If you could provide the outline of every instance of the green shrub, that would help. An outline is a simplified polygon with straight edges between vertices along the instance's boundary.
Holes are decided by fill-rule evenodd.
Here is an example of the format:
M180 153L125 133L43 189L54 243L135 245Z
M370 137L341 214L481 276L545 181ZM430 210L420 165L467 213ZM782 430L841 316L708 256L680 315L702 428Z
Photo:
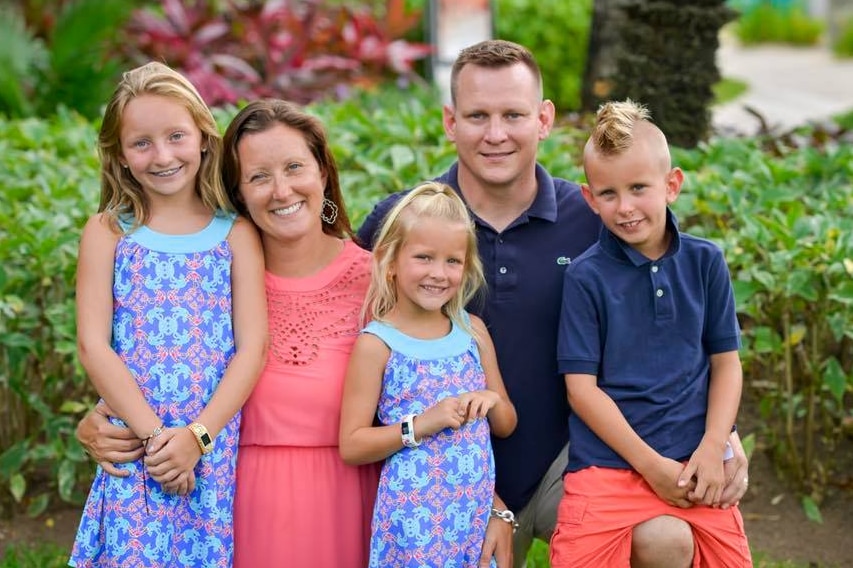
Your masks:
M581 91L585 68L592 14L592 0L497 0L495 10L496 37L517 42L529 48L535 55L544 77L545 96L553 101L559 110L578 110L581 106Z
M79 0L72 2L46 1L42 7L45 12L53 11L50 28L43 30L44 38L28 27L20 5L4 4L0 7L0 84L0 114L13 117L44 116L51 114L60 106L76 110L90 118L98 116L100 109L114 88L117 77L124 65L115 55L114 47L120 36L116 31L128 17L133 7L131 3L120 0Z
M0 483L10 491L0 493L0 509L10 507L9 496L35 514L45 509L55 494L67 502L77 499L78 482L91 474L91 465L73 437L78 412L93 402L85 377L75 357L74 280L79 232L86 217L96 209L98 201L98 166L95 151L95 131L92 125L78 116L62 112L47 120L30 119L8 122L0 120L0 181L4 205L0 210L0 295L0 414Z
M853 57L853 17L844 21L840 26L836 37L833 41L832 48L834 53L840 57Z
M742 15L738 20L735 28L737 37L746 45L773 42L800 45L815 45L825 29L823 23L808 16L802 6L798 4L779 6L765 0L746 7Z

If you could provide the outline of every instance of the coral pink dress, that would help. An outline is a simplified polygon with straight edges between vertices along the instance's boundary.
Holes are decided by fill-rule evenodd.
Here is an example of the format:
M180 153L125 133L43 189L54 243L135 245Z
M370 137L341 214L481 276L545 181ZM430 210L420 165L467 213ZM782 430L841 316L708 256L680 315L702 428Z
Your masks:
M271 342L267 362L254 391L244 407L237 467L237 490L235 500L235 568L254 568L260 566L310 566L314 568L363 568L367 565L370 524L378 480L378 464L357 467L344 464L338 450L341 397L347 362L360 327L359 315L369 282L370 254L348 240L343 251L331 264L312 277L293 279L266 274Z

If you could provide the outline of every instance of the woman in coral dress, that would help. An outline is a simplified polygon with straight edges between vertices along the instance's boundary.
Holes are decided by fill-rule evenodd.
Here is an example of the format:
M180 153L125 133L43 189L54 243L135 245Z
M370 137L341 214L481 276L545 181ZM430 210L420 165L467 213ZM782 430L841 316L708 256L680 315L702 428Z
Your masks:
M319 121L287 102L266 100L250 104L235 117L225 134L225 184L238 204L242 204L260 230L264 246L270 329L270 346L266 366L243 411L235 503L235 568L266 566L332 568L362 568L367 565L369 526L378 480L376 465L352 466L344 464L337 449L343 381L349 357L360 327L360 312L369 282L370 256L350 239L352 233L342 200L336 168Z

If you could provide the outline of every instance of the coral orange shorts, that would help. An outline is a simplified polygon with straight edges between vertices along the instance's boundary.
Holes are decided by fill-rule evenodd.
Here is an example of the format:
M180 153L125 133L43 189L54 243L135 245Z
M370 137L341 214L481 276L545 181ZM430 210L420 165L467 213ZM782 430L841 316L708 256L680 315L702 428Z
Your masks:
M675 507L661 500L639 474L632 470L592 467L565 475L563 482L564 493L558 510L557 525L551 541L551 568L603 567L618 568L630 566L632 531L634 526L661 515L667 515L681 519L691 525L694 539L694 567L723 568L752 567L752 562L741 515L737 507L722 509L699 505L686 509Z

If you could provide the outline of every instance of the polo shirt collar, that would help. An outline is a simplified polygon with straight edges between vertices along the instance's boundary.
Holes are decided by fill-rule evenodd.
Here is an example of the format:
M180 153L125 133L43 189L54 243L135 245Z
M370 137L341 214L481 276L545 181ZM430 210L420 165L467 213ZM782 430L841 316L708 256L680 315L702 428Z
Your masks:
M609 255L618 259L622 259L626 260L635 266L640 266L652 262L651 260L617 237L608 229L602 226L599 242L603 250ZM677 219L670 209L667 207L667 230L671 233L672 237L668 250L661 259L673 256L680 250L681 241Z
M557 221L557 203L554 179L538 162L535 167L535 172L537 183L537 191L536 196L530 206L521 217L535 217L552 222ZM455 162L445 174L438 178L439 181L450 186L464 199L458 181L458 162Z

